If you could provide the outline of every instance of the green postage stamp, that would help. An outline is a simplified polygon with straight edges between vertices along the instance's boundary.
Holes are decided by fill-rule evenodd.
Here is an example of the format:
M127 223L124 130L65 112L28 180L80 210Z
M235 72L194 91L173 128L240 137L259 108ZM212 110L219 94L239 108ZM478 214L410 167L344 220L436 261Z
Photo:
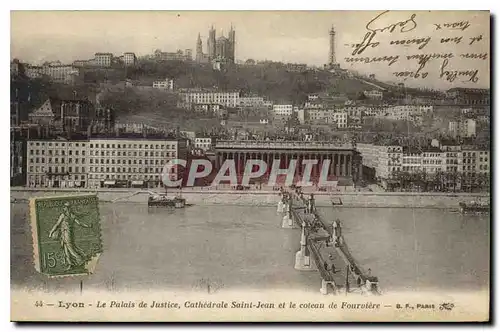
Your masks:
M31 198L30 203L30 215L34 249L34 262L36 270L41 273L53 277L57 277L81 275L87 275L93 273L98 259L102 252L101 231L97 194L88 195Z

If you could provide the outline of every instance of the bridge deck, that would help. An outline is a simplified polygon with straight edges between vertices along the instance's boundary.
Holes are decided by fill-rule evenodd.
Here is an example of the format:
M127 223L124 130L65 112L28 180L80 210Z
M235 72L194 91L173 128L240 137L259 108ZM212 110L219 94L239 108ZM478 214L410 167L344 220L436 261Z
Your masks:
M318 213L310 214L306 214L304 209L306 200L302 200L296 196L293 202L294 206L292 212L294 219L301 225L303 221L306 224L308 248L322 278L326 281L334 281L337 287L345 287L347 283L351 289L364 284L367 279L371 281L378 281L377 278L368 275L361 270L348 249L347 245L344 241L337 247L330 243L331 236L333 231L330 224L328 226ZM325 270L325 261L327 264Z
M339 254L336 249L330 241L330 234L322 227L318 228L314 226L314 216L310 214L306 214L303 209L294 209L293 212L295 218L300 224L303 220L307 226L308 231L307 235L308 243L308 248L313 259L318 269L323 280L328 281L333 281L337 287L345 287L346 282L347 266L344 260Z

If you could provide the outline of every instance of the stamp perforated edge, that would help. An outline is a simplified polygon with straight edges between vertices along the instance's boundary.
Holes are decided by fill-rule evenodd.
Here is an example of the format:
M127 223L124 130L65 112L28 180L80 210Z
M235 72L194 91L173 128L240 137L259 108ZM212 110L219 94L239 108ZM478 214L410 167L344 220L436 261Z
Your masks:
M100 221L99 200L96 192L92 194L62 195L34 197L29 199L30 224L33 242L33 263L36 271L50 278L59 278L78 277L87 276L94 273L98 260L103 251L102 244L102 233ZM62 275L51 275L41 272L40 252L38 243L39 243L38 225L37 221L36 204L37 201L61 198L82 198L84 197L96 197L96 202L98 207L97 214L98 221L97 225L99 232L98 240L101 247L101 252L97 253L87 265L89 273L85 273Z

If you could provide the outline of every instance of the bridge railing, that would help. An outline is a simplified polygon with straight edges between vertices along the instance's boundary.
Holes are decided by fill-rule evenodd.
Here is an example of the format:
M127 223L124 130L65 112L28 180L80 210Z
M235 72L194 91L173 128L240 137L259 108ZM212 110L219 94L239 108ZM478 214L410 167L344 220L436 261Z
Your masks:
M311 252L314 261L318 269L323 280L328 281L333 281L333 277L331 275L324 267L324 261L320 258L321 256L318 249L314 243L309 243L309 245L308 246Z

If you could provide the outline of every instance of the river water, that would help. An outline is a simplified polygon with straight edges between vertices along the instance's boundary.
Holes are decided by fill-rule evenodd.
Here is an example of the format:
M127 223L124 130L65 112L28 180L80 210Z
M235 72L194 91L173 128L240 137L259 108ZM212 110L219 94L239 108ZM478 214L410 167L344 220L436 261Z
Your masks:
M11 278L12 286L49 291L78 289L81 279L86 287L112 291L152 289L198 289L210 285L211 289L294 289L317 292L320 286L320 278L318 272L301 272L294 269L295 254L300 248L300 231L296 229L280 229L281 220L273 207L233 206L192 206L182 210L151 209L139 204L101 204L104 252L93 275L81 278L49 279L37 273L33 265L31 232L28 221L28 205L23 203L11 204ZM462 215L453 211L433 209L343 208L323 208L320 213L328 220L342 219L344 236L354 257L364 269L379 277L381 287L384 292L401 291L428 291L437 290L450 291L487 289L489 285L489 252L490 224L489 215Z

